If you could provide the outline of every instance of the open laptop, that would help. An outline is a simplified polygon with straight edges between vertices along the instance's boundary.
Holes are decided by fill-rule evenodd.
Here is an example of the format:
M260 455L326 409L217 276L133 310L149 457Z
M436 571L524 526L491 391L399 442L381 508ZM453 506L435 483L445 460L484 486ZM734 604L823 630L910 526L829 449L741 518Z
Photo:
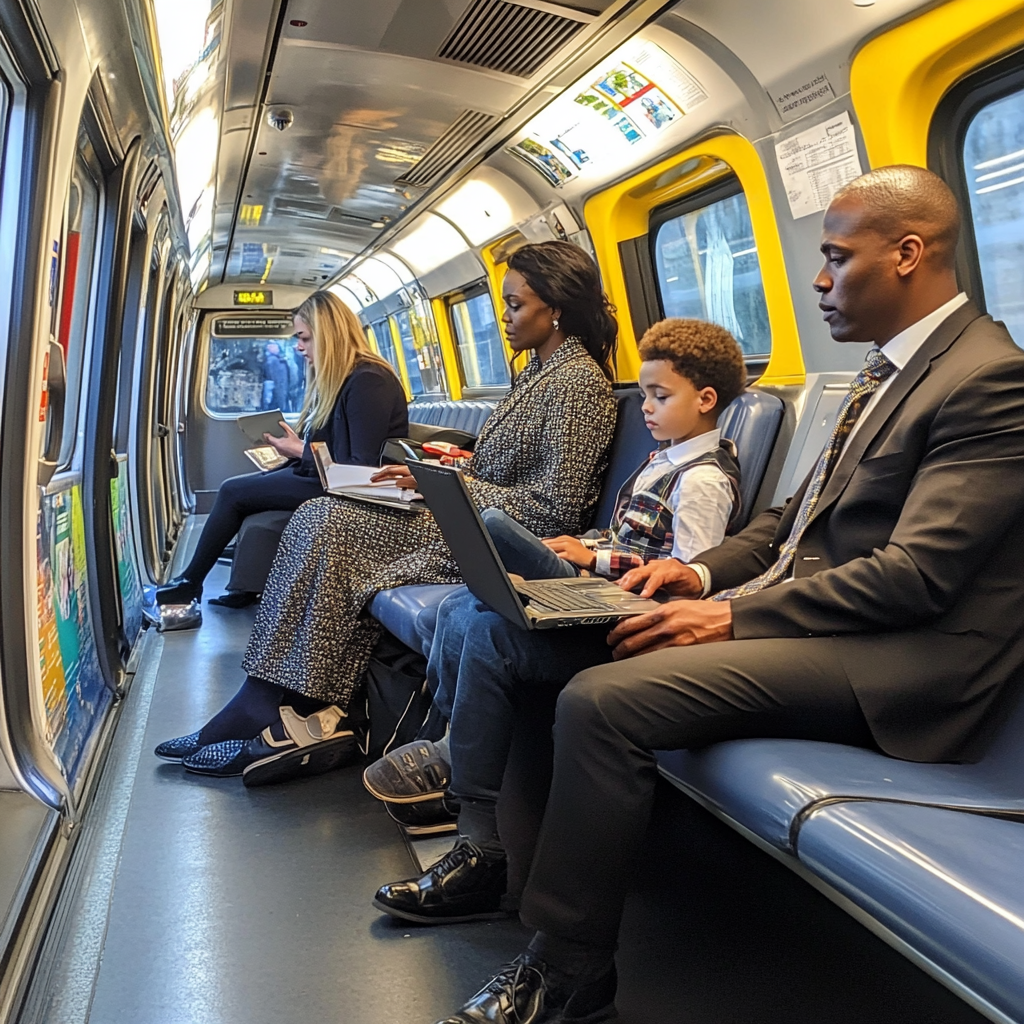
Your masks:
M460 568L464 582L474 595L508 620L526 629L544 629L575 625L594 625L614 622L620 618L656 610L662 601L638 598L603 578L579 577L529 581L508 574L495 548L459 469L409 460L407 464Z

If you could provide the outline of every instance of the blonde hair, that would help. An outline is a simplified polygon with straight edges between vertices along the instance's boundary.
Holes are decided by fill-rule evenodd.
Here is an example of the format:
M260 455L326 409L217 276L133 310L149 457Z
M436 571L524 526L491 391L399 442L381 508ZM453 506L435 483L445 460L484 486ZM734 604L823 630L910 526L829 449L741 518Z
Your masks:
M390 364L372 351L357 317L336 295L327 291L316 291L292 312L294 317L307 323L314 340L312 375L308 382L298 424L300 436L309 428L316 430L323 428L331 417L339 392L358 363L365 362L377 363L394 372Z

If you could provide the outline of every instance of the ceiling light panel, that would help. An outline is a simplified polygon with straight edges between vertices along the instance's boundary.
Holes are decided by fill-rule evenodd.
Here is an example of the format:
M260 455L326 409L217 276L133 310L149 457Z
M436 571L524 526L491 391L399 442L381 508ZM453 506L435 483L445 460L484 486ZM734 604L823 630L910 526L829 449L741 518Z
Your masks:
M426 213L416 221L415 226L388 246L420 276L430 272L449 260L468 251L468 246L458 231L443 219L431 213Z

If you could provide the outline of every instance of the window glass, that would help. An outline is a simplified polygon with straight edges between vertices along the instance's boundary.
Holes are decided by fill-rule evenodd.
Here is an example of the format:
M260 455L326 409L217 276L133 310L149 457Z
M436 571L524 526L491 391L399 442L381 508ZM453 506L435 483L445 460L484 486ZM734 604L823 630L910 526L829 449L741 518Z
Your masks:
M490 296L486 292L451 303L450 310L465 388L479 388L493 386L507 386L510 382L509 367Z
M665 316L706 319L730 330L747 356L769 355L771 346L771 336L758 256L746 199L742 192L680 215L661 224L655 236L654 249L659 292Z
M69 464L74 453L80 418L79 402L85 368L93 266L97 240L101 191L99 170L88 138L83 136L80 140L69 191L64 257L63 282L58 337L65 356L67 385L62 443L58 463L63 467Z
M231 415L278 409L285 413L295 413L301 409L306 385L306 360L297 350L295 337L268 336L222 337L214 335L210 339L206 397L206 407L209 413Z
M445 395L445 388L439 347L421 312L414 309L401 311L395 317L409 379L411 393L414 397Z
M391 365L400 376L400 370L396 351L389 321L385 320L374 323L371 328L373 332L379 354L391 364Z
M970 206L987 311L995 319L1003 321L1018 345L1024 346L1024 91L1019 91L985 106L973 119L966 134L963 155L964 169L970 197Z

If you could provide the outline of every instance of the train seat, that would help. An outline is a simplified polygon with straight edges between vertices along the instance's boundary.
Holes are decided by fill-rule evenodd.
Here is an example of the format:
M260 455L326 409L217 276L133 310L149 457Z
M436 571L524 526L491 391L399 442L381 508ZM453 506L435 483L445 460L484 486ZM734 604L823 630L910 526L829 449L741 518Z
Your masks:
M742 471L743 510L750 510L760 486L782 418L783 406L777 397L761 391L750 390L735 400L725 411L720 422L722 432L736 444ZM594 524L606 524L610 519L619 487L652 448L652 438L645 426L637 389L628 387L614 390L618 406L618 416L611 448L609 465L595 511ZM371 613L394 635L413 649L428 653L436 620L437 606L455 586L420 585L395 588L377 594L370 606ZM438 405L457 403L432 403Z
M870 750L814 741L765 739L737 740L716 744L702 750L661 752L658 759L663 772L681 788L778 849L792 852L802 840L803 821L820 806L845 799L945 807L979 813L1024 816L1024 699L1020 699L1001 727L984 758L976 764L925 764L898 760Z
M1024 1021L1024 823L939 808L875 802L841 802L811 812L799 831L798 855L803 865L948 977L993 1020Z
M475 436L479 434L485 422L497 405L497 401L487 400L412 402L408 408L410 424L420 424L452 428Z

